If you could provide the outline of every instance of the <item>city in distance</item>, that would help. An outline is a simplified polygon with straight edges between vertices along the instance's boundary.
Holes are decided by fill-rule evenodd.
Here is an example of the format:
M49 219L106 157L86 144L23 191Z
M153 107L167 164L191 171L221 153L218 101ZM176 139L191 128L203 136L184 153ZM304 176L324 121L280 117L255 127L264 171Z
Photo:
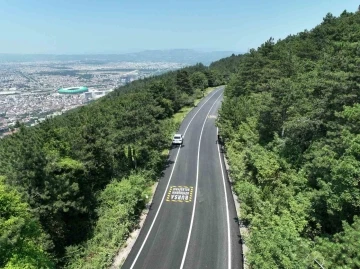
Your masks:
M146 50L137 52L118 54L16 54L0 53L0 62L27 62L50 61L76 61L91 62L95 61L99 63L104 62L170 62L191 65L200 62L206 65L210 64L212 62L231 55L232 53L237 54L240 52L230 51L210 51L187 49L170 49L168 50Z
M221 58L234 54L230 51L201 52L193 50L178 49L174 50L149 50L140 52L123 54L95 54L73 55L27 54L0 54L0 136L10 134L17 121L21 122L27 125L34 125L47 117L61 114L66 111L86 104L91 101L103 96L117 88L135 80L161 74L168 71L175 70L199 62L206 65ZM75 91L60 91L58 89L82 87L87 90Z

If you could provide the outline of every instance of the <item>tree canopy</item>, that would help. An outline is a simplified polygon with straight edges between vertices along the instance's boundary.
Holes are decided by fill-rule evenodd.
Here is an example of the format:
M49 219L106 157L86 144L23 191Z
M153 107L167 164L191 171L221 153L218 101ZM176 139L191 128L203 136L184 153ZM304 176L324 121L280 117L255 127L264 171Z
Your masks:
M171 135L178 128L171 117L185 106L192 106L198 90L226 83L225 98L219 114L218 123L230 164L230 173L235 182L234 187L241 201L241 219L249 228L250 236L245 239L250 249L249 261L252 268L319 268L319 264L327 268L359 268L360 178L360 13L351 13L344 11L338 18L328 13L319 26L277 41L271 37L259 47L241 55L233 55L213 63L209 67L199 64L155 77L135 81L92 103L30 128L17 124L18 132L0 141L0 266L7 268L52 268L56 267L81 268L106 268L116 251L114 245L123 243L129 233L134 227L145 202L146 192L151 184L160 175L166 157L161 153L168 148Z
M276 42L271 38L257 49L252 49L248 53L223 59L212 64L211 68L221 73L228 81L218 123L225 145L231 168L230 172L235 181L235 188L242 205L241 218L249 228L251 234L247 240L250 250L249 261L252 268L319 268L319 263L326 268L360 268L359 253L355 253L359 247L360 183L359 179L360 163L359 145L360 101L359 67L360 59L360 13L349 13L344 11L338 18L329 13L324 18L322 23L310 31L305 31Z
M204 80L202 86L206 87L208 67L199 64L194 66L171 72L155 77L135 81L86 106L75 109L55 118L47 120L34 127L27 128L18 122L17 133L0 140L0 175L6 178L1 180L0 198L5 214L1 215L0 234L1 241L0 266L14 268L21 263L40 268L40 263L50 267L75 267L79 264L88 268L105 268L115 254L116 250L136 224L139 213L144 208L143 193L159 176L164 166L166 156L162 153L169 148L172 135L178 127L171 117L185 106L193 106L195 95L191 78L198 77ZM115 189L120 198L129 194L130 199L124 198L117 207L105 208L104 203ZM106 241L108 231L102 228L107 223L113 222L117 217L121 222L113 224L115 234L112 241L99 243L99 239ZM41 234L45 238L43 245L36 243ZM108 252L93 248L107 245ZM93 256L94 251L98 253L92 265L89 256ZM128 180L129 176L145 178L143 180ZM35 258L39 263L32 263ZM12 211L6 214L5 209Z

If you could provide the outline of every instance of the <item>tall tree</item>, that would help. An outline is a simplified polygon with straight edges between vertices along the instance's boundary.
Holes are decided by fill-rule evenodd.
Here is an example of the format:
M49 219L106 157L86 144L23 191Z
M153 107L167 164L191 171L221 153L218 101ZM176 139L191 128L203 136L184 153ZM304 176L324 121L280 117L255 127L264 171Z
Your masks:
M188 94L189 95L193 94L194 91L192 86L189 74L186 70L182 69L182 70L177 71L176 76L176 85L179 90Z
M0 176L0 268L54 268L54 264L50 260L49 256L45 253L46 239L45 235L41 229L40 223L29 214L29 205L22 201L20 194L16 190L5 184L5 179Z
M207 86L208 88L208 82L207 78L205 74L201 72L196 72L192 74L190 78L192 83L193 87L197 89L204 90Z

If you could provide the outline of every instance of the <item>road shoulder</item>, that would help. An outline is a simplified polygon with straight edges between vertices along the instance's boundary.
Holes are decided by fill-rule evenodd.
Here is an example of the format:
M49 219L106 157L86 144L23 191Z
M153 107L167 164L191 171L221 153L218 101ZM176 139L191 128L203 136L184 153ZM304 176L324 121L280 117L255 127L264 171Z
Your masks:
M247 254L249 250L247 246L246 245L246 240L245 240L249 235L249 231L247 227L243 225L240 217L241 207L238 196L237 195L232 186L234 182L231 178L229 171L230 171L230 167L225 153L222 154L222 155L224 159L225 167L228 178L231 184L230 184L236 211L237 215L239 219L239 228L241 237L243 257L243 268L246 269L250 269L249 265L247 261Z

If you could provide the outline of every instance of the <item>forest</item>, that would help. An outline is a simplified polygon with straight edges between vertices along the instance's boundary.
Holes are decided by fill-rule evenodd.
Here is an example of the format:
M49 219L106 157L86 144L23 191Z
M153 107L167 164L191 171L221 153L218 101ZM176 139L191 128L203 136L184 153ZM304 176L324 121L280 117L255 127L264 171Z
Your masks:
M209 67L199 64L155 77L136 81L87 106L79 108L30 128L18 124L18 132L0 141L0 268L108 268L118 248L136 226L140 213L146 204L151 185L158 179L163 169L171 136L178 127L172 117L184 107L193 106L194 100L206 87L227 84L223 103L217 122L230 166L230 176L234 180L233 187L240 200L241 223L247 227L250 235L243 239L250 250L247 259L251 268L360 268L360 41L360 13L344 12L338 18L328 13L319 26L277 41L271 38L259 47L241 55L233 55L213 63Z
M144 208L150 193L150 188L159 178L164 167L172 135L179 126L172 116L185 107L193 107L195 98L201 98L205 89L222 83L220 75L201 64L193 66L159 76L140 80L119 88L112 93L91 104L75 109L55 118L49 119L34 127L28 128L17 122L17 132L0 140L0 268L108 268L118 250L138 223L139 215Z
M251 49L248 53L223 59L209 66L217 71L228 81L218 121L230 166L230 175L234 181L234 188L240 200L241 222L248 227L249 235L244 239L250 250L248 261L251 268L360 268L360 100L360 12L352 13L344 11L339 17L328 14L324 17L322 23L310 31L304 31L277 41L271 38L256 49Z

